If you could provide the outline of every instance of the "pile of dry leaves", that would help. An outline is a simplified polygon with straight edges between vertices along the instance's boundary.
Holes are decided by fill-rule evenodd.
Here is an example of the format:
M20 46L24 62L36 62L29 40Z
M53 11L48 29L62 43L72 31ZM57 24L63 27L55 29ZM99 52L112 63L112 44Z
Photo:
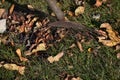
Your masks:
M13 4L8 11L2 8L0 10L0 18L1 18L0 22L0 26L2 26L0 29L0 43L4 44L5 45L14 47L19 45L24 44L26 48L24 54L27 56L31 56L29 55L37 53L40 51L45 51L56 41L60 41L65 35L65 34L69 32L65 30L67 29L61 28L62 29L57 29L54 31L52 30L50 26L46 25L51 21L47 18L49 17L44 17L46 18L42 19L34 14L20 11L16 11L15 8L16 8L15 4ZM120 37L118 32L114 31L109 23L103 23L102 25L101 23L100 29L105 27L106 31L100 30L98 30L98 33L102 36L98 36L98 42L103 44L103 45L111 47L116 46L117 50L120 43ZM4 64L4 62L0 62L0 67L3 67L7 69L13 70L17 70L20 74L24 74L25 66L19 66L15 64L8 64L10 63ZM71 11L66 11L66 14L73 16L73 15L77 16L84 13L85 7L84 2L80 2L78 3L79 0L75 0L76 2L76 4L81 5L77 7L74 13L70 12ZM62 51L55 56L50 56L46 59L51 63L56 62L60 60L60 58L64 55L64 51ZM80 37L80 39L77 40L76 44L72 44L70 47L71 48L78 46L78 47L81 52L84 51L84 50L81 43L85 41ZM22 53L19 47L17 50L16 48L16 53L21 61L28 61L28 59L22 56ZM105 0L96 0L95 6L99 7L100 6L107 1ZM35 9L30 5L28 5L27 9L34 12ZM120 53L118 53L117 57L120 59ZM14 40L15 36L18 40L19 38L19 41ZM79 36L82 36L79 34L75 35L79 38ZM81 80L79 79L72 79L75 80ZM3 2L5 1L3 0L2 0ZM69 79L64 79L67 80ZM69 76L68 74L67 76ZM79 78L78 76L77 78Z

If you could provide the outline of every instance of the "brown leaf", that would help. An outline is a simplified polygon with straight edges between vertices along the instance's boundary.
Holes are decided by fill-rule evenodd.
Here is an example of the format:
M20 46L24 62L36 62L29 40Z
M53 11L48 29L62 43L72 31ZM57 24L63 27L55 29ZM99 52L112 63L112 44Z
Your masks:
M82 45L79 41L77 41L77 45L81 53L82 52L84 51Z
M96 0L95 6L98 7L100 7L102 5L102 1L100 0Z
M0 19L2 17L5 12L5 9L2 9L1 7L0 12Z
M119 44L120 44L120 38L118 34L118 32L114 31L109 23L105 23L101 24L100 28L105 28L107 33L108 33L108 34L106 38L105 36L102 36L98 37L99 41L97 41L102 43L102 44L110 47L115 46ZM107 37L110 39L108 40L107 41Z
M117 59L120 59L120 53L117 53Z
M20 61L28 61L28 59L23 57L22 56L21 50L19 49L17 49L16 52L18 56L20 59Z
M16 5L12 4L9 10L9 14L12 14L14 10L15 6Z
M0 1L3 3L6 1L4 0Z
M120 42L120 39L116 33L112 28L110 24L108 23L105 23L101 24L100 28L106 28L106 32L108 32L108 37L113 41Z

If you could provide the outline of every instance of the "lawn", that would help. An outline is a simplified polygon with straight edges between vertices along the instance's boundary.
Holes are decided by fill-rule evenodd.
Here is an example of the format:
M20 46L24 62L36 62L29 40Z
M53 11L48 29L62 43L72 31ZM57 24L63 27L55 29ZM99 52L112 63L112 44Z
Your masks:
M75 78L78 77L81 79L74 79L77 80L120 80L120 56L117 55L120 54L120 48L116 49L117 46L120 46L119 44L115 45L116 46L111 47L104 45L97 40L96 41L97 36L92 36L96 38L94 39L89 40L86 36L82 36L84 37L83 42L81 40L81 46L82 44L83 51L80 50L77 44L77 40L75 35L79 32L78 31L72 30L68 30L68 33L67 30L65 35L64 33L64 37L60 38L57 36L58 39L54 38L50 42L48 38L47 42L50 46L44 51L38 51L31 55L27 55L23 54L30 48L27 49L26 46L27 45L23 38L25 37L24 34L14 32L17 30L9 31L7 32L0 34L0 80L75 80L71 78ZM68 13L66 11L70 11L74 13L74 11L78 6L74 3L74 0L58 0L59 2L60 8L65 12L65 16L71 21L77 22L82 24L89 28L93 28L100 29L100 25L103 23L109 23L115 31L117 31L119 36L120 30L120 0L109 0L98 7L94 6L93 0L85 0L84 6L85 4L85 9L84 13L79 15L80 16L71 15ZM42 21L45 19L49 19L51 23L52 22L57 20L56 17L55 17L51 15L52 11L48 6L46 1L45 0L11 0L7 0L2 4L1 2L0 7L5 9L8 10L13 2L15 1L17 4L22 6L31 5L37 10L42 11L45 16L45 18L39 17L40 21ZM8 64L14 64L25 67L25 71L24 74L20 74L17 70L11 70L7 69L1 65ZM54 61L56 62L51 63L48 61L48 57L57 55L57 54L61 52L65 53L64 54L60 59L59 61ZM16 49L20 49L23 57L28 59L28 61L20 61L20 59L16 53ZM32 45L32 41L34 42L36 38L29 36L28 35ZM24 13L30 14L29 13L29 12L20 13L20 11L19 11L17 15L20 14L24 15ZM32 35L33 30L32 32L25 33L31 35ZM2 42L2 38L9 41L6 41ZM40 14L38 13L34 13L32 14L38 15ZM53 34L56 29L54 30L52 27ZM72 44L75 47L70 48ZM44 35L45 33L44 32L40 35ZM15 44L12 44L12 40L13 42ZM94 19L93 17L94 15L95 17ZM9 38L5 39L5 37Z

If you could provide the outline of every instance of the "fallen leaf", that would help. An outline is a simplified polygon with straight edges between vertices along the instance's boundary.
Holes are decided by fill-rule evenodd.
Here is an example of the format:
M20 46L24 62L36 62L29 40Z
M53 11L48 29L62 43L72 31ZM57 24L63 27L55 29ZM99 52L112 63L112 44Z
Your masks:
M54 55L54 61L59 61L59 60L64 54L63 50L62 52L58 53L55 57Z
M54 61L54 60L53 56L50 56L46 59L51 63L55 62Z
M120 53L117 53L117 59L120 59Z
M67 14L71 17L75 16L73 15L75 14L71 11L66 11Z
M72 80L83 80L79 77L75 78L70 79Z
M112 28L110 24L108 23L105 23L101 24L100 28L106 28L106 32L108 33L108 37L113 41L120 42L120 39L116 33Z
M79 77L75 77L68 74L67 75L64 80L84 80Z
M100 7L102 5L102 1L100 0L96 0L95 6L98 7Z
M88 48L88 52L90 53L94 51L93 50L92 48Z
M0 33L4 33L6 30L6 19L1 19L0 22Z
M111 40L103 40L99 38L101 37L97 38L99 39L99 43L100 42L104 45L111 47L115 46L120 43L120 42L116 42Z
M0 19L2 17L5 12L5 9L0 9Z
M116 49L114 50L120 50L120 45L116 45Z
M85 7L84 6L80 6L76 8L75 11L75 16L79 16L79 15L84 13Z
M107 33L106 32L101 30L97 30L98 34L106 38L108 37Z
M74 48L76 45L74 43L70 46L68 47L70 48Z
M62 52L58 53L57 55L53 57L54 56L50 56L46 59L51 63L56 62L60 60L60 59L64 54L63 50Z
M16 5L12 4L9 10L9 14L12 14L14 10L15 6Z
M120 44L120 38L118 34L118 32L114 31L109 23L104 23L102 24L101 24L100 28L105 28L107 33L108 33L107 37L103 36L99 36L98 39L100 41L97 41L102 43L102 44L110 47L115 46L119 44ZM109 38L109 40L106 39Z
M17 49L16 52L18 56L20 59L20 61L28 61L28 59L23 57L22 56L21 50L19 49Z
M102 0L103 3L106 3L108 1L106 0Z
M84 51L82 45L78 40L77 42L76 42L78 47L81 53L82 52Z
M27 5L28 9L33 10L34 10L33 6L31 5Z
M37 47L37 48L32 50L32 54L33 53L40 51L45 51L46 49L46 44L44 43L40 43Z
M16 70L22 75L24 75L25 70L25 66L19 66L15 64L7 64L9 63L5 64L4 63L3 67L9 70Z
M4 0L0 1L3 3L6 1Z

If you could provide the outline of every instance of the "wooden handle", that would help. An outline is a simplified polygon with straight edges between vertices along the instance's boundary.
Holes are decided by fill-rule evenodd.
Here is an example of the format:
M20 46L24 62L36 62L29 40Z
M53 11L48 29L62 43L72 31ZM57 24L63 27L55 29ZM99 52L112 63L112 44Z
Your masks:
M55 14L59 21L60 20L66 20L64 18L64 14L61 9L57 6L57 4L56 0L46 0L49 6Z

